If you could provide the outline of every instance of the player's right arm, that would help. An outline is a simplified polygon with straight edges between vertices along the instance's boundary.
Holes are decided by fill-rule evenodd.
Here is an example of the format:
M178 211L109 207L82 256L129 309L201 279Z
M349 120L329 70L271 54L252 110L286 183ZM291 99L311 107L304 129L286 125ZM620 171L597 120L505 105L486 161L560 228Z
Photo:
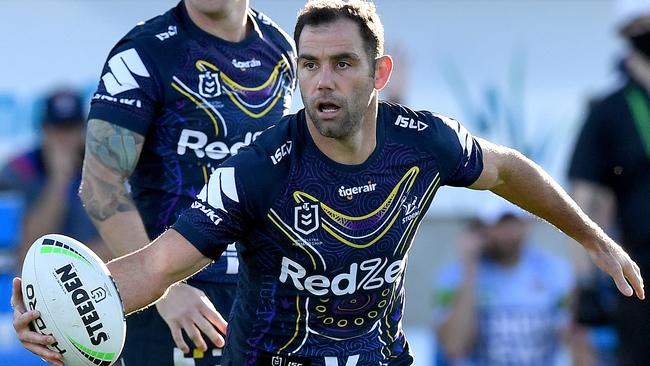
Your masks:
M112 261L107 264L120 294L125 313L128 314L148 306L162 297L171 285L188 277L197 272L213 261L204 255L184 237L174 230L170 229L148 245L130 254ZM54 337L34 332L29 328L29 324L40 316L39 312L35 310L29 311L25 308L22 297L20 279L16 278L14 282L11 303L14 310L13 324L18 338L26 348L52 365L64 366L60 354L45 347L55 342ZM215 317L209 321L221 332L214 340L217 346L221 347L225 344L221 334L225 334L227 325L222 316L215 311Z
M106 243L117 256L125 255L142 247L150 241L144 227L142 219L125 185L126 180L134 170L140 155L145 139L142 135L104 120L92 119L88 122L85 153L80 191L80 196L89 215Z

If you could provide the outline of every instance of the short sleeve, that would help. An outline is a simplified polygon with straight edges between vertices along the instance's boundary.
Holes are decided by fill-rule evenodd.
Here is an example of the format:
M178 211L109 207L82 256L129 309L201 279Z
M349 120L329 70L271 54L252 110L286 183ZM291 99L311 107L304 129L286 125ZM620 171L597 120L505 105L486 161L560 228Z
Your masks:
M98 87L92 98L89 119L100 119L125 128L140 134L144 136L161 105L161 88L156 79L158 74L152 63L142 50L138 49L134 42L125 42L115 47L111 52L103 68Z
M438 123L438 133L434 142L436 149L436 154L441 170L441 175L443 180L443 184L451 186L464 187L469 186L477 180L483 169L483 161L482 150L478 142L462 124L451 118L440 115L433 115L439 119L442 123Z
M608 160L606 155L605 140L607 136L603 134L603 125L606 119L601 108L595 107L591 108L579 134L570 163L569 170L569 179L580 179L603 185L607 185Z
M241 240L248 231L247 227L252 220L248 214L243 201L245 196L243 188L238 184L242 182L237 177L236 167L223 165L212 173L207 183L200 192L191 206L181 213L173 228L189 241L204 255L215 260L219 258L221 254L229 244Z

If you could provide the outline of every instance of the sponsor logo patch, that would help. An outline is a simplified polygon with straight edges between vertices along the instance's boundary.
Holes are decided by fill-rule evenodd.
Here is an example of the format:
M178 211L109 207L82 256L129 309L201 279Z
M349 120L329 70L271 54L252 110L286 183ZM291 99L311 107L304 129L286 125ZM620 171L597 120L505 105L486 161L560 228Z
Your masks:
M399 115L395 121L395 125L405 128L412 129L419 131L422 131L429 127L428 126L427 124L418 120L400 115Z
M255 140L263 131L253 132L247 132L244 136L244 141L235 142L231 147L222 141L215 141L208 143L208 135L200 131L188 129L182 129L177 146L177 154L182 156L187 153L187 149L192 150L195 155L199 158L207 157L216 160L221 160L232 155L236 155L240 148L248 145Z
M351 263L348 270L334 276L330 278L324 275L308 275L307 269L298 263L288 258L283 257L279 280L283 283L290 281L297 290L303 291L305 290L316 296L338 296L354 294L358 290L371 290L379 288L387 284L393 283L400 277L403 272L404 266L404 260L396 260L388 265L388 258L373 258L365 260L359 263Z
M129 90L136 89L140 87L134 76L135 75L142 77L151 77L137 52L134 48L131 48L116 54L108 60L108 64L110 71L104 74L101 78L105 87L107 92L112 96Z
M353 197L353 196L361 193L365 193L375 191L377 183L372 183L372 181L368 181L368 184L354 187L350 187L342 186L338 189L338 193L340 197L345 197L350 201Z

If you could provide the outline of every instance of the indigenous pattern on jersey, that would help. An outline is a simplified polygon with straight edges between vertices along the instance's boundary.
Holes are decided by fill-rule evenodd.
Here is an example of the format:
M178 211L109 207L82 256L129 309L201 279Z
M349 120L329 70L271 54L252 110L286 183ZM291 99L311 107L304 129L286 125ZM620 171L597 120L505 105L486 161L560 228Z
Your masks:
M307 129L304 111L289 117L260 136L256 142L218 168L190 208L181 215L174 227L206 256L217 259L228 243L237 240L240 259L240 282L230 321L223 364L229 366L256 365L310 365L317 366L404 365L413 362L401 328L404 298L404 275L408 251L419 224L439 187L443 185L467 186L475 181L482 170L482 155L479 145L457 121L427 112L416 112L401 106L382 102L379 107L376 148L367 161L359 165L343 165L330 160L316 147Z
M182 2L175 8L134 28L112 50L104 67L98 89L93 98L90 118L105 120L146 136L146 141L137 167L129 179L133 197L144 221L149 237L154 238L175 221L180 210L189 206L216 166L226 158L237 153L239 148L254 141L261 132L281 119L288 110L295 87L295 47L291 38L262 13L251 10L248 15L252 29L246 39L238 43L231 43L217 38L199 29L190 19ZM223 273L236 273L237 268L233 245L229 262L225 259L211 270Z

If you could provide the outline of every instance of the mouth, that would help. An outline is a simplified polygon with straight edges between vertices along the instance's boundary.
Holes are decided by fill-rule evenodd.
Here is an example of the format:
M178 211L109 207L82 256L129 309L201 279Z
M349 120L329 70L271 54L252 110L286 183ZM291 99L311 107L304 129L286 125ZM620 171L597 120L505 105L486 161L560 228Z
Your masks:
M334 103L330 102L321 102L317 104L317 109L322 118L331 118L335 116L341 109L342 108L338 105Z

